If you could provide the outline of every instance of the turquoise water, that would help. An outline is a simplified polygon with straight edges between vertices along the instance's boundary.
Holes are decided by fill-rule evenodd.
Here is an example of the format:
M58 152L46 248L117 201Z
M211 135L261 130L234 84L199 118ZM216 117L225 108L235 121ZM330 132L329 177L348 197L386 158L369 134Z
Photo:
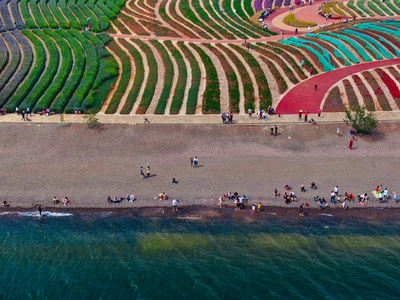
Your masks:
M395 299L400 297L400 222L372 222L340 221L329 218L325 220L267 221L248 223L238 223L219 221L151 219L142 219L102 214L66 216L49 214L41 220L34 215L14 214L1 214L0 219L0 299L263 299Z

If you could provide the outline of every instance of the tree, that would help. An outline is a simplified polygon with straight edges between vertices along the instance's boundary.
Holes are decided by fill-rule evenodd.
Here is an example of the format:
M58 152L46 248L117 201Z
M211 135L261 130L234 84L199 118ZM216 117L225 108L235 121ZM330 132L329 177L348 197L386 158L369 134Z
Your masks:
M346 108L345 112L346 116L345 119L343 119L346 124L351 126L355 129L357 133L361 133L368 134L375 128L377 127L378 123L378 122L374 113L372 112L366 112L366 110L365 106L358 106L358 107L354 109L350 108L350 109Z
M83 116L84 121L87 123L87 124L89 128L93 128L100 123L98 118L96 118L94 113L88 113Z

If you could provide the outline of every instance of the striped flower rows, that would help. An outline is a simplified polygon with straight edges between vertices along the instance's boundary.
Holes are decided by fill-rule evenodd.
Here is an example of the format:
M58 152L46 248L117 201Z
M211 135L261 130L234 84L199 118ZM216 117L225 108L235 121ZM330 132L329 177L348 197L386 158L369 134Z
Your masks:
M0 40L0 68L2 72L0 78L0 106L8 111L14 111L17 106L21 109L30 108L34 111L41 111L49 108L53 111L58 113L62 112L73 113L75 108L80 108L85 111L90 110L95 112L99 110L108 95L117 75L118 71L114 58L106 51L103 41L91 33L87 32L82 33L75 30L66 31L59 29L55 30L49 29L36 29L32 31L25 29L21 31L16 30L2 34ZM104 35L104 39L108 36Z

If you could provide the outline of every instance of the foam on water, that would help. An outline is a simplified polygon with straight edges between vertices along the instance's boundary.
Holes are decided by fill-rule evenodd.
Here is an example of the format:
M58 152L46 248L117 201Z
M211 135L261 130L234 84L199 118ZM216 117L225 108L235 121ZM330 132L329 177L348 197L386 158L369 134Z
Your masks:
M21 212L18 211L14 212L1 212L0 215L11 215L15 214L19 216L28 217L40 217L40 215L38 211L32 212ZM42 214L42 216L47 217L70 217L74 215L71 213L61 213L57 212L43 211Z

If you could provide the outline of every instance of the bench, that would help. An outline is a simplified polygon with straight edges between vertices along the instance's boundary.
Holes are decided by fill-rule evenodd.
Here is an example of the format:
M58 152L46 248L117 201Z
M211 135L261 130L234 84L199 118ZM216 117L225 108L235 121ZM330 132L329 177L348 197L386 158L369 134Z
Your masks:
M46 112L44 111L41 111L37 112L38 114L42 116L42 115L46 115ZM53 115L55 114L55 112L51 112L48 114Z
M6 113L6 109L0 109L0 114L5 115Z

